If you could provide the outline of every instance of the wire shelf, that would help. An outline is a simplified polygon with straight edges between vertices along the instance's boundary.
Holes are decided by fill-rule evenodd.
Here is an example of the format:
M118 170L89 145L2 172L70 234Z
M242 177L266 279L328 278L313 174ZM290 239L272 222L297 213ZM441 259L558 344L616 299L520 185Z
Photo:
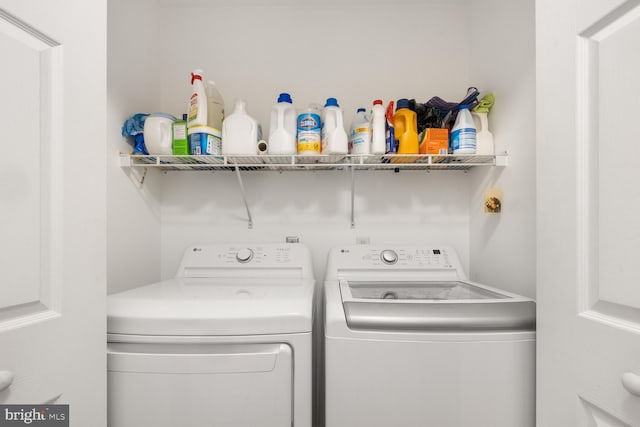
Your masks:
M245 171L297 171L320 170L342 170L350 168L360 170L422 170L426 171L435 170L461 170L465 171L476 166L506 166L506 154L496 155L476 155L472 154L460 155L400 155L396 154L378 155L318 155L314 156L294 155L217 156L201 155L187 155L183 156L163 155L132 155L120 154L120 164L124 167L138 167L157 168L163 171L213 171L224 170L233 171L237 169Z

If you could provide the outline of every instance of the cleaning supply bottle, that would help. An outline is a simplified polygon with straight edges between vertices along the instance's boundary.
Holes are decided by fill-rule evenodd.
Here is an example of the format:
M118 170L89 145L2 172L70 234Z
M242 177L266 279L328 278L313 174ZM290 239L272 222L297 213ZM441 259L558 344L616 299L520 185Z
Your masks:
M370 152L373 154L385 154L385 135L386 127L385 110L382 104L382 100L374 100L373 105L371 123L371 148Z
M385 142L385 154L395 154L398 148L397 145L397 141L395 137L394 120L393 122L394 110L394 101L390 101L387 107L385 114L386 123Z
M207 99L202 78L203 72L201 69L196 69L191 74L192 94L190 100L188 114L188 122L187 120L188 127L201 125L206 127L208 114L207 109Z
M454 125L451 130L451 147L453 154L475 154L476 150L476 129L468 105L460 105L458 113Z
M397 102L397 108L394 117L395 136L398 141L398 154L418 154L419 150L418 134L417 129L417 118L416 113L409 108L409 99L399 99Z
M495 153L493 134L489 131L488 118L488 113L472 111L471 113L476 129L476 149L475 154L480 155L494 155Z
M297 153L297 147L296 135L297 129L296 112L289 93L281 93L277 100L277 104L273 106L270 118L270 127L268 143L268 154L281 155L292 155Z
M343 115L336 98L328 98L323 110L322 133L322 154L347 154L348 150L348 138L344 128Z
M361 154L365 155L370 153L371 149L371 124L364 108L358 108L355 116L352 122L348 144L349 144L349 152L352 154Z
M256 120L247 113L246 104L245 100L239 99L235 102L234 111L224 119L222 126L222 155L236 155L249 156L256 155L258 151L257 145L259 140L262 139L261 130L260 126Z
M172 123L172 155L189 155L189 148L187 128L187 114L183 114L182 120L177 120Z
M221 130L224 117L224 101L214 81L208 81L206 86L207 108L207 125L215 129Z
M316 155L321 153L321 122L320 109L319 105L312 103L304 112L298 115L297 120L297 152L301 155Z

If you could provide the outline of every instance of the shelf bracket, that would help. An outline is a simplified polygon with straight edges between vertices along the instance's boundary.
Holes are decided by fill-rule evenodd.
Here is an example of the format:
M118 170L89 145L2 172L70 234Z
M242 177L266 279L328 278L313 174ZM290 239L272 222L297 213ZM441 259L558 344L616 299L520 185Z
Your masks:
M351 207L350 224L352 229L356 228L355 227L355 216L354 212L355 202L355 168L353 165L350 167L351 173Z
M242 179L239 168L236 164L235 169L238 181L242 196L245 207L247 212L248 222L248 228L251 229L253 228L253 223L251 214L249 206L246 197L246 195Z

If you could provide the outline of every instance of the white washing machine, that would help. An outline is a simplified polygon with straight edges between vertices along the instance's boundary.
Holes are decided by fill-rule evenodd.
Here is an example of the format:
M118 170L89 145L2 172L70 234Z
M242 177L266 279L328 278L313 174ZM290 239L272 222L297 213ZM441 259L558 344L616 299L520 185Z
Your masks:
M310 253L302 244L260 244L255 245L204 245L191 247L186 250L175 278L109 296L107 309L108 317L108 426L113 427L209 427L213 426L236 427L311 427L312 355L312 312L314 281Z
M325 280L325 427L425 427L535 427L535 304L532 300L501 290L468 281L454 249L447 247L357 245L334 248L329 255Z

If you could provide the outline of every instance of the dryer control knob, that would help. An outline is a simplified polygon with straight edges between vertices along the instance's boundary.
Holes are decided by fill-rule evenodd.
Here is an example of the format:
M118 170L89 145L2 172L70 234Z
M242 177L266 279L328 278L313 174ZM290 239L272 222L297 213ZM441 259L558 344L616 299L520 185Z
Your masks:
M253 252L250 248L246 248L239 250L236 254L236 260L241 263L245 263L250 261L253 257L254 253Z
M383 250L381 253L380 257L383 262L387 264L395 264L398 260L398 256L396 252L392 250Z

